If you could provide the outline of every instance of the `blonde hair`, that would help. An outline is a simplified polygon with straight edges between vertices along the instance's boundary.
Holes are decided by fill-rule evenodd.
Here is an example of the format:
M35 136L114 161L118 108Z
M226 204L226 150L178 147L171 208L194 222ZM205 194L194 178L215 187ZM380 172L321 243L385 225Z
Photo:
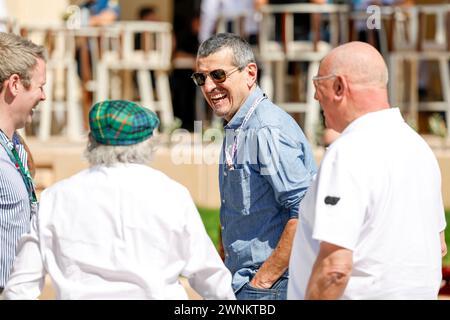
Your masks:
M0 32L0 83L2 84L0 87L0 93L2 89L4 81L8 79L12 74L18 74L25 88L29 88L30 85L31 73L37 64L37 59L41 59L45 61L45 50L43 46L37 45L30 41L15 34Z

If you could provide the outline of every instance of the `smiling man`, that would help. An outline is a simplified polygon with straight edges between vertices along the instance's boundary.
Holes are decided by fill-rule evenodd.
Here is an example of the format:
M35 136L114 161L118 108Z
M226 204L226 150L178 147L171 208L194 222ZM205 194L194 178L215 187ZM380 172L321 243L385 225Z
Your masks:
M217 116L224 118L227 122L219 167L219 176L221 203L220 216L222 228L222 236L225 253L225 263L233 275L232 285L238 299L286 299L289 257L293 237L297 222L299 204L305 193L316 170L316 166L311 149L302 131L292 117L268 100L257 84L257 67L253 53L249 44L235 34L217 34L201 44L197 56L197 72L192 75L193 80L201 89L205 98Z
M46 66L43 47L37 45L16 35L0 32L0 161L0 294L8 279L15 256L16 246L21 235L29 231L31 217L37 209L37 203L32 179L27 166L28 155L16 131L31 122L34 109L45 97L43 89L46 79Z

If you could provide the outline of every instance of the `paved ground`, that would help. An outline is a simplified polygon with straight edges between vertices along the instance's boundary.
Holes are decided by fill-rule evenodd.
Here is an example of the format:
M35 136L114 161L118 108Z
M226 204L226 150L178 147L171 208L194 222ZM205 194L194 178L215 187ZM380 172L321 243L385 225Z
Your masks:
M56 296L54 289L53 289L51 281L49 277L47 275L44 288L39 298L39 299L44 300L54 300ZM184 278L180 278L180 281L186 290L189 298L191 300L201 300L202 298L201 296L190 287L188 281Z
M47 277L46 280L46 284L42 293L39 299L46 300L54 300L55 298L55 293L53 289L51 284L51 280ZM190 300L200 300L203 298L191 288L187 280L183 278L180 278L180 280L187 292ZM450 300L450 295L441 295L437 298L440 300Z

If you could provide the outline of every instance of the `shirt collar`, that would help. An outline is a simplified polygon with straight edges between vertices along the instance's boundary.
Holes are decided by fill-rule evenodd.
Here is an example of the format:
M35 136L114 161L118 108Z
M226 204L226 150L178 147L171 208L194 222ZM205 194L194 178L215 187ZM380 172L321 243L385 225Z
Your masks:
M400 112L399 108L390 108L372 112L370 112L356 119L347 126L342 133L342 135L346 134L358 129L365 128L375 125L379 126L380 122L384 124L395 122L405 122ZM381 126L379 130L382 130Z
M244 119L252 105L258 98L264 95L263 91L261 90L259 86L256 86L250 93L250 94L247 98L242 106L241 106L233 117L224 128L227 129L236 129L240 127Z
M0 139L2 139L8 145L12 144L14 146L21 143L19 137L15 131L13 134L12 141L10 140L9 139L6 135L1 129L0 132Z

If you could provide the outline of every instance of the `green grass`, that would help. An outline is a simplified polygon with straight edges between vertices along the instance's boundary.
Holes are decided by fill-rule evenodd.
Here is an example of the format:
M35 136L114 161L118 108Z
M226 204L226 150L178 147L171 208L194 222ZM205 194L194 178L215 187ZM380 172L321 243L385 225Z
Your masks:
M198 208L198 210L205 226L205 228L209 236L218 250L219 247L219 232L220 224L219 213L219 209L214 209Z
M219 216L219 209L212 209L198 208L199 211L207 232L217 249L219 248L219 227L220 223ZM449 252L450 252L450 210L446 210L446 215L447 227L445 231L447 247ZM448 253L443 260L443 265L450 265L450 253Z
M445 230L445 235L447 247L447 251L449 251L450 249L450 210L447 210L445 216L446 216L447 226ZM443 265L450 265L450 253L446 253L448 254L443 258Z

